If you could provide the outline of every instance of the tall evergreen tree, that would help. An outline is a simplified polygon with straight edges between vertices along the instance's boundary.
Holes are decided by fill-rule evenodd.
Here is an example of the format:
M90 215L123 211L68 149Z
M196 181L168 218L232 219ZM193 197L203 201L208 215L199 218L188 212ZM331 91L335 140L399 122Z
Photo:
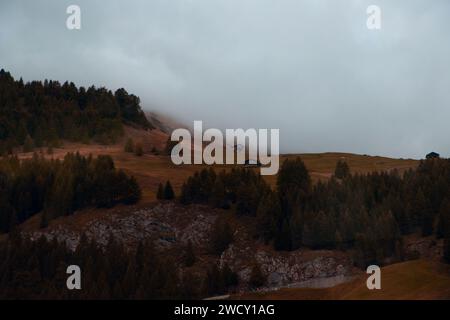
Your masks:
M258 263L255 263L253 267L252 268L250 276L249 283L253 288L257 288L262 286L264 285L266 281L266 277L264 276Z
M171 184L170 181L167 181L164 188L164 199L169 200L170 200L174 199L175 195Z
M229 247L233 240L233 231L229 223L223 218L219 217L213 225L211 231L211 236L210 234L211 242L211 248L214 254L219 255Z
M345 161L339 160L336 165L334 175L336 178L341 179L345 178L350 175L350 169L348 165Z

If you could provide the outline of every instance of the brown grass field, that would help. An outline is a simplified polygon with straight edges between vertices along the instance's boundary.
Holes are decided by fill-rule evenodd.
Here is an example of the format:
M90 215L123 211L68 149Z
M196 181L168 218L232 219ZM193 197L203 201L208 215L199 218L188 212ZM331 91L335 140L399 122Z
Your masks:
M248 293L231 297L233 299L240 299L249 300L253 299L280 300L394 300L417 300L450 299L450 266L435 262L423 260L414 260L390 265L382 268L381 275L381 290L368 290L366 284L368 275L364 274L349 282L338 285L334 287L321 289L293 288L263 293Z
M103 154L112 156L117 167L123 169L137 178L143 190L143 202L155 201L158 184L170 180L176 192L180 190L181 186L186 179L197 171L210 166L202 165L183 165L177 166L172 163L170 157L163 154L168 135L158 130L144 131L126 127L126 135L118 144L105 146L92 144L90 145L66 142L61 148L55 148L52 155L47 155L45 150L41 150L43 155L48 158L62 158L69 152L78 152L83 155L90 155L97 156ZM418 161L411 159L394 159L385 157L361 155L346 153L330 153L306 154L292 154L280 156L280 166L285 159L299 157L304 161L314 182L328 180L333 173L337 160L344 160L348 163L353 173L366 173L374 171L387 171L396 169L400 172L418 166ZM136 142L142 143L145 153L141 158L131 153L123 152L126 137L131 137ZM276 183L276 176L264 176L273 187ZM231 165L216 165L215 170L230 169ZM19 153L20 158L30 158L33 153ZM160 155L150 153L153 148L159 151Z

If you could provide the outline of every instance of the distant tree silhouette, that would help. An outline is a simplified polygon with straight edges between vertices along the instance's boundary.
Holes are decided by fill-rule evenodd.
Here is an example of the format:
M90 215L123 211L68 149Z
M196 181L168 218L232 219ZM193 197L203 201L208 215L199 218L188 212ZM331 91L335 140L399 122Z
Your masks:
M341 179L348 177L350 174L350 169L348 165L345 161L339 160L336 165L334 175L336 178Z
M233 231L229 223L223 218L219 217L213 225L211 231L211 236L210 234L211 242L211 248L213 253L219 255L228 248L228 246L232 243L233 239Z
M0 153L5 153L14 146L23 145L25 152L31 151L31 146L39 147L46 146L58 147L62 139L74 141L87 142L91 139L100 143L114 143L124 132L123 126L124 124L146 129L154 128L146 118L140 106L139 98L120 89L114 93L104 88L96 88L92 86L86 89L82 87L77 87L72 83L66 82L62 84L57 81L47 80L24 83L20 80L16 81L10 74L2 69L0 73L0 109L2 113L0 120Z
M138 201L141 197L141 190L135 178L128 176L123 170L117 170L111 157L107 156L100 156L96 158L82 156L78 154L69 153L61 160L47 160L42 156L36 154L30 159L19 160L16 156L0 158L0 209L0 232L8 232L17 223L21 223L37 213L42 212L41 227L45 227L50 220L60 216L73 214L75 211L89 206L110 207L119 203L132 204Z
M175 198L175 195L171 184L170 181L167 181L164 187L164 199L167 200L171 200Z
M36 241L23 238L17 233L11 233L8 238L0 242L0 272L6 276L2 277L0 288L0 299L68 299L72 300L111 299L180 299L193 298L185 294L191 292L201 297L204 293L197 291L198 283L204 280L191 281L181 280L175 270L175 263L164 254L155 249L152 243L141 243L138 251L125 249L118 241L111 237L106 245L102 245L83 237L74 251L67 248L65 244L54 241L49 241L43 236ZM67 291L66 282L67 277L66 269L69 264L77 264L83 271L83 290ZM221 274L219 278L224 278Z
M256 262L252 268L250 276L249 283L253 288L257 288L263 286L266 282L266 278L263 274L261 270L260 265L257 263Z

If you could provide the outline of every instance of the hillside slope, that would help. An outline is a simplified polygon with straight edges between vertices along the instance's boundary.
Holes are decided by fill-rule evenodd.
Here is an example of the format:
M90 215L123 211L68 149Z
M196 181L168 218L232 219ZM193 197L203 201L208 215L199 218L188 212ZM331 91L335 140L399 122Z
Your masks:
M155 129L148 131L125 126L125 136L119 143L111 145L104 145L73 143L65 143L62 147L54 148L52 155L45 154L45 149L43 153L46 158L63 158L68 152L79 152L83 155L91 154L95 156L103 154L112 156L117 167L125 170L136 177L143 190L143 200L147 202L156 200L156 192L159 184L170 180L177 193L185 180L197 171L210 166L202 165L174 165L169 156L163 154L168 135L159 129ZM420 161L409 159L399 159L343 153L320 153L316 154L280 155L280 164L286 159L301 157L309 171L313 182L328 180L332 175L337 161L344 159L349 165L352 172L365 173L376 171L388 171L396 169L402 172L408 169L416 168ZM124 152L124 142L129 137L142 144L144 148L144 155L140 157ZM275 187L277 175L263 177ZM218 170L231 168L231 165L217 165L213 167ZM32 157L33 152L19 154L20 159ZM157 154L151 152L153 148L157 150Z
M366 286L367 275L362 275L351 281L334 287L321 289L307 289L303 288L295 289L281 289L277 291L262 293L250 293L234 296L233 299L269 299L292 300L326 299L339 300L350 300L385 299L390 300L394 299L401 300L445 299L450 299L450 267L439 263L423 260L414 260L390 265L382 268L382 290L368 290Z

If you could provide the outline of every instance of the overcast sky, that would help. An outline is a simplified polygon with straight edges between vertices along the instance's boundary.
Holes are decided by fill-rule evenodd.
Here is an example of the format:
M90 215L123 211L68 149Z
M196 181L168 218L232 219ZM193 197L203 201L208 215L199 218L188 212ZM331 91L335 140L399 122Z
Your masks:
M341 151L365 154L420 158L431 150L450 157L450 1L444 0L209 0L84 1L0 0L0 67L25 80L49 79L74 81L77 85L105 86L113 90L123 87L141 97L143 109L166 112L189 124L194 120L203 120L206 127L231 128L280 128L281 152L312 152ZM82 30L71 31L66 28L66 7L74 3L81 7ZM368 30L366 8L371 4L377 4L382 10L382 29L378 31Z

